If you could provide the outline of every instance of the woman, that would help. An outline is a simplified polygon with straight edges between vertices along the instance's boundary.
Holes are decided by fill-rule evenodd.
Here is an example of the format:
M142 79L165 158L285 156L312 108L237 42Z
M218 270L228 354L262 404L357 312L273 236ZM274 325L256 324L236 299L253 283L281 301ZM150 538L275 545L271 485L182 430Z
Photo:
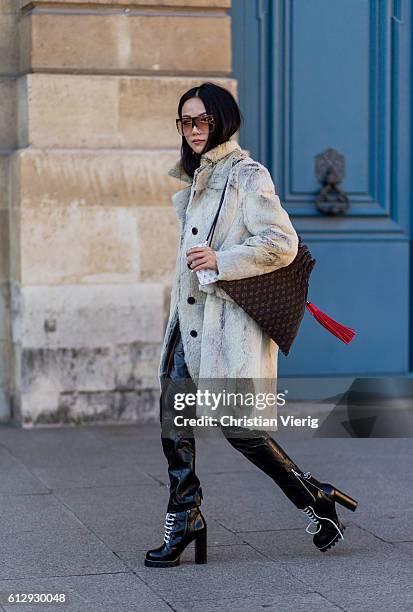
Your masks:
M178 424L177 393L195 393L201 380L243 381L247 380L276 381L278 346L216 283L201 285L195 272L212 269L217 275L216 280L232 280L262 274L290 264L297 254L298 238L287 213L282 207L267 168L249 157L231 137L239 130L242 117L232 93L217 85L208 82L186 92L181 98L178 107L177 129L182 136L181 158L168 173L190 185L173 195L173 202L181 227L181 238L171 299L170 313L159 364L161 436L163 450L168 462L170 493L166 516L164 543L146 554L145 565L167 567L179 564L181 554L190 541L195 540L195 562L206 563L207 531L206 521L200 510L202 491L195 469L195 440L191 424L181 418ZM318 528L312 532L314 544L321 551L326 551L342 538L345 527L336 514L335 500L353 510L358 503L328 484L319 482L309 472L303 473L266 430L256 426L220 425L222 430L229 443L274 480L284 493ZM228 185L211 246L197 246L205 241L215 215L227 179ZM185 403L185 416L199 414L199 408Z

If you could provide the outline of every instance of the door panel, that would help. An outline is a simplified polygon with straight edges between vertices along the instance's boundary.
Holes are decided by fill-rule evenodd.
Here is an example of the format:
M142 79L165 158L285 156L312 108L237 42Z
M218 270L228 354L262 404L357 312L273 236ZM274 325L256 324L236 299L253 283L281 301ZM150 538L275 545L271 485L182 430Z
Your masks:
M233 58L237 58L237 49L246 41L243 53L249 57L245 68L235 59L233 76L239 80L239 99L246 122L240 133L240 144L269 168L280 197L298 232L309 246L317 262L310 280L309 300L333 318L357 330L357 337L347 346L325 330L306 312L298 337L288 358L280 355L279 370L281 375L309 375L409 373L412 369L410 241L411 231L410 201L411 197L411 3L405 0L256 0L250 2L233 2ZM344 216L327 216L317 210L314 200L321 188L314 171L316 156L331 147L345 157L345 174L340 186L350 199L350 208Z

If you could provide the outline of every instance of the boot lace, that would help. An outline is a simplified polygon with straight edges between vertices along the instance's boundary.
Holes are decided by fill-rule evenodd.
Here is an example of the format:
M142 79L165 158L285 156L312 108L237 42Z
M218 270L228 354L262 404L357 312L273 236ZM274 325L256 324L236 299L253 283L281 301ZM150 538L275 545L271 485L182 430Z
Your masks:
M311 476L310 472L307 472L303 474L298 473L294 468L291 468L291 472L296 476L300 483L307 491L312 498L314 502L316 501L316 497L311 491L308 487L303 481L303 478L308 480Z
M312 535L314 535L319 532L322 527L319 520L317 519L311 506L307 506L306 508L302 510L311 521L308 525L306 529L306 532ZM311 527L313 523L317 525L318 527L316 531L311 531L310 532L309 527Z
M166 515L164 529L165 527L164 543L168 544L171 538L175 522L176 514L176 513L167 512Z

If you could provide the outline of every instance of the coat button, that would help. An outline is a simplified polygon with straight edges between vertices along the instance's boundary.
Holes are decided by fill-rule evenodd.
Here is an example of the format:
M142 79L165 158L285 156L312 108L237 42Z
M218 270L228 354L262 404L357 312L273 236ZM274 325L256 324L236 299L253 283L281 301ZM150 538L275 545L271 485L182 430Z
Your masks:
M197 334L196 330L192 330L191 329L190 334L193 337L197 337L198 334Z
M192 232L194 235L198 233L198 229L195 227L193 227L192 230Z
M187 299L187 302L190 304L194 304L196 300L195 299L193 296L189 296Z

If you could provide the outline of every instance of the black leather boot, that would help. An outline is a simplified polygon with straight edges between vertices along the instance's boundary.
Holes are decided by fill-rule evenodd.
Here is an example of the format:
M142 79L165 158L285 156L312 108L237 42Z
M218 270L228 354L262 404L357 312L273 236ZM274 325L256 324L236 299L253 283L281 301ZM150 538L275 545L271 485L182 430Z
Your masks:
M167 370L167 376L161 380L160 412L161 432L161 439L163 451L168 463L168 471L170 483L170 492L167 512L172 513L183 511L201 505L202 489L195 471L196 447L193 428L189 426L178 427L174 422L174 417L179 414L174 407L174 398L176 393L196 392L196 388L191 379L185 362L183 345L178 322L174 331L174 338L170 349L169 364ZM191 406L185 410L187 416L195 416L195 408Z
M304 512L318 528L316 532L309 531L310 523L305 530L313 536L313 541L317 548L323 552L334 546L338 539L343 539L344 526L337 516L335 508L335 501L355 512L358 502L329 484L317 481L309 472L303 473L277 442L266 432L251 432L247 434L245 429L223 428L224 434L231 445L274 480L288 498L293 502L296 507ZM244 432L244 437L236 437L238 430Z
M195 540L195 563L204 565L207 561L207 524L198 506L190 509L178 512L167 512L165 520L165 532L164 541L161 546L146 553L145 565L152 567L170 567L179 565L181 554L189 543Z
M296 469L299 473L299 469L278 443L265 432L245 430L244 428L221 428L229 443L271 478L272 478L294 505L300 509L304 508L313 498L298 479L293 474L292 469ZM237 437L238 431L242 433L244 437Z
M168 461L169 489L169 499L167 508L167 512L176 512L189 509L197 505L200 506L203 495L200 481L195 472L195 438L182 438L177 434L173 439L167 438L162 438L162 445L164 453Z
M310 472L303 473L298 470L291 468L292 473L307 491L312 498L302 511L313 521L307 526L306 531L314 536L313 541L316 546L322 553L333 547L339 539L344 539L343 533L346 527L337 516L335 505L335 501L354 512L357 508L358 502L341 491L329 483L321 483L312 476ZM312 532L308 530L312 523L317 524L317 530Z

